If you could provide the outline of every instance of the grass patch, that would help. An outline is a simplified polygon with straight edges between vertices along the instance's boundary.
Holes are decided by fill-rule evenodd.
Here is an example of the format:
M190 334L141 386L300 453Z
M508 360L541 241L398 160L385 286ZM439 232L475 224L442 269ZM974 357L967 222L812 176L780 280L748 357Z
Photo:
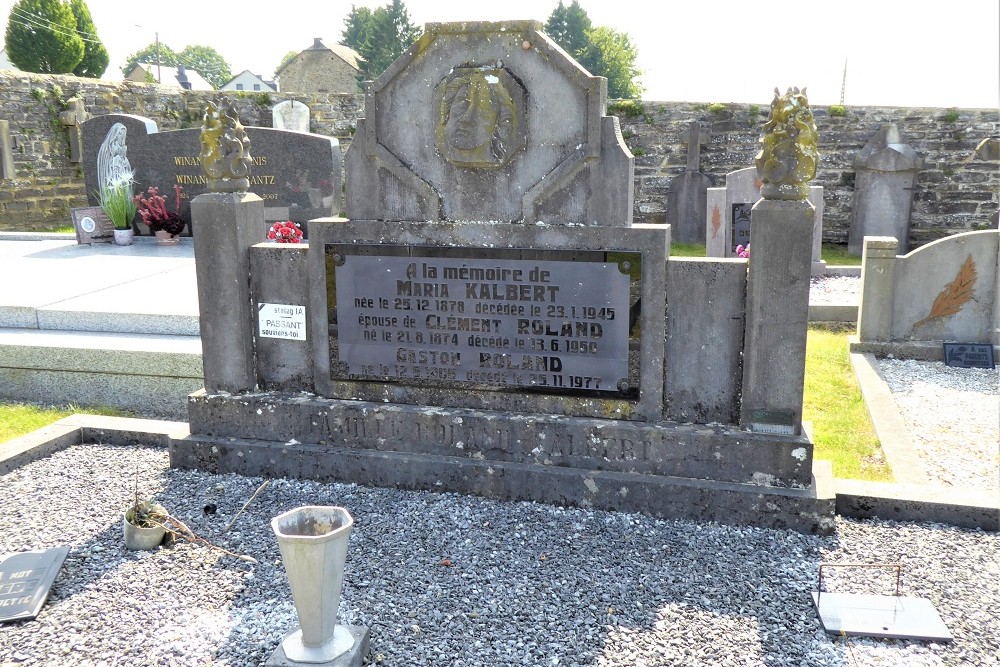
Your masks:
M701 244L689 243L671 242L670 247L670 257L706 257L706 246Z
M861 256L853 256L848 254L847 245L828 243L822 243L821 258L826 261L828 265L836 265L861 266L862 262Z
M812 326L808 330L803 411L803 420L813 423L814 458L831 460L835 477L871 481L892 481L892 475L884 459L854 373L850 363L847 338L849 329L833 330Z
M30 404L0 402L0 442L4 442L24 435L75 413L96 414L110 416L130 416L127 412L113 408L81 408L71 405L46 407Z

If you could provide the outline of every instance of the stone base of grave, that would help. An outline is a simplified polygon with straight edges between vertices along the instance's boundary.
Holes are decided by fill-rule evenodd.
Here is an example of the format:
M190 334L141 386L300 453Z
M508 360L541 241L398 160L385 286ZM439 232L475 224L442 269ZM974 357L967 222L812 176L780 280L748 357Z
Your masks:
M369 649L370 629L366 626L342 626L347 628L354 638L354 643L351 649L333 660L320 663L307 663L291 660L286 656L281 644L275 649L265 663L265 667L300 667L304 665L316 665L320 667L361 667ZM292 629L293 633L297 628Z
M206 394L203 390L189 397L190 436L170 441L171 467L258 476L303 478L415 490L447 491L507 500L523 500L607 510L637 512L664 518L681 518L795 530L828 535L834 528L835 497L829 468L813 468L812 445L807 436L772 435L706 425L611 420L326 399L307 394Z

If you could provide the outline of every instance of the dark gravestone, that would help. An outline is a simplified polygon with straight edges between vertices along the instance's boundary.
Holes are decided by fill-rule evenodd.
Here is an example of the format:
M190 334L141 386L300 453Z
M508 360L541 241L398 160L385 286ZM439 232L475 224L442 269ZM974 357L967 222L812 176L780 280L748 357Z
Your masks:
M727 249L731 256L735 256L737 246L740 245L746 247L750 244L751 230L751 211L754 203L734 203L732 206L732 217L731 246Z
M298 222L339 214L341 198L341 157L338 140L326 136L258 127L246 127L252 160L249 190L264 199L265 219L269 221L289 219ZM160 194L167 197L167 209L173 211L175 203L174 185L182 185L180 217L190 224L190 200L208 191L200 163L200 128L196 128L159 132L154 122L140 116L112 114L93 118L83 123L85 185L90 203L96 204L98 154L111 128L118 122L124 126L126 157L135 174L136 192L144 195L150 186L158 187ZM148 231L136 215L135 226L140 233Z
M667 203L667 221L671 226L671 237L674 242L704 244L706 240L705 222L707 209L707 190L712 184L710 178L699 171L700 157L700 147L705 142L697 121L692 121L686 133L687 145L687 164L686 171L673 179L669 185Z
M34 619L37 615L47 599L49 590L69 552L69 547L63 546L43 550L11 554L0 560L0 623Z

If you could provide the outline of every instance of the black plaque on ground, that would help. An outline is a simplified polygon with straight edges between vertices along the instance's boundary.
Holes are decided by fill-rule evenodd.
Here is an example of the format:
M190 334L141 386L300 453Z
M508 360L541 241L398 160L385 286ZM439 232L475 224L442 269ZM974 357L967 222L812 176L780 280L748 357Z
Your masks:
M341 155L338 141L328 136L249 126L244 128L250 141L250 191L263 199L266 220L291 220L300 223L318 217L325 217L339 213L341 197ZM113 126L121 124L126 157L135 175L137 193L146 196L148 187L155 186L166 199L166 206L171 212L176 207L174 185L182 186L179 216L189 225L186 233L190 234L190 200L208 190L200 164L200 128L159 131L153 120L135 115L109 114L89 119L81 125L84 147L83 162L85 185L90 202L96 205L98 155ZM136 228L146 234L147 228L136 215Z
M50 589L69 551L68 545L48 549L10 554L0 558L0 623L34 619L46 601Z
M113 243L114 239L114 226L100 207L71 208L71 215L78 244Z
M954 343L945 342L943 345L945 362L947 366L965 368L982 368L991 369L995 368L995 362L992 345L988 344Z

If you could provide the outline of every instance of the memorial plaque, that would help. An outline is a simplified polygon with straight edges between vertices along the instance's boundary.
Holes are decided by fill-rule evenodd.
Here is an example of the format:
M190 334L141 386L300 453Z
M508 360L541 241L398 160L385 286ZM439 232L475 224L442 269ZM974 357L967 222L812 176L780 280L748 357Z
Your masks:
M10 554L0 559L0 623L34 619L39 612L47 599L49 591L69 551L68 545L42 550Z
M307 341L306 326L306 306L290 304L276 304L260 303L258 307L258 335L263 338L277 338Z
M751 232L751 212L753 205L752 203L736 203L732 205L732 223L731 246L729 249L730 256L735 256L737 246L742 245L745 247L750 244Z
M70 209L77 240L79 244L114 243L114 226L100 207L84 207Z
M382 379L417 384L429 382L468 383L493 387L532 387L546 392L612 392L619 394L629 392L629 309L631 260L612 262L437 256L410 256L383 248L366 251L343 245L327 245L328 258L334 266L337 328L336 352L331 354L332 373L354 379ZM560 252L548 252L545 257L560 256Z
M988 344L952 343L944 342L943 347L946 366L966 368L982 368L991 369L995 368L995 362L992 345Z

